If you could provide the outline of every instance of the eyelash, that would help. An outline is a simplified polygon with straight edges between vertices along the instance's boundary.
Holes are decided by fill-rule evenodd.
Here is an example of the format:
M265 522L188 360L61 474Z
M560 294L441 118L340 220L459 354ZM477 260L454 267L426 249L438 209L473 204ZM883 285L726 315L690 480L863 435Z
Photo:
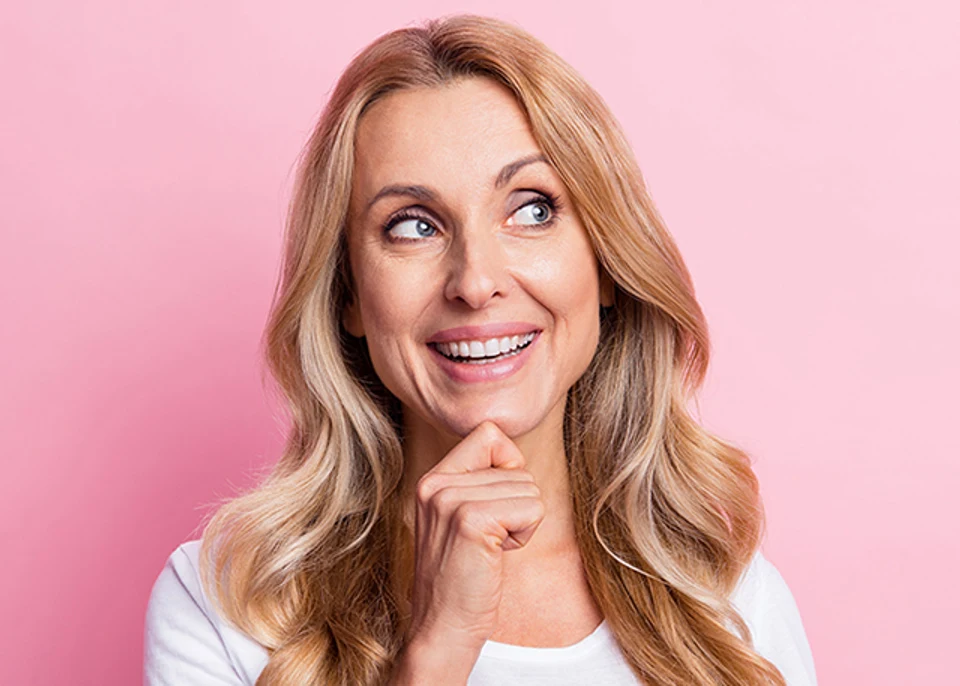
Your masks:
M534 228L542 229L553 225L557 220L563 206L558 196L547 192L535 191L539 197L530 200L516 209L515 213L530 205L545 204L550 208L550 217L540 224L528 225ZM400 211L389 219L383 227L383 232L391 242L402 243L410 243L419 242L432 236L420 238L390 237L389 232L395 226L404 220L417 219L430 223L430 218L421 213L415 212L411 207Z

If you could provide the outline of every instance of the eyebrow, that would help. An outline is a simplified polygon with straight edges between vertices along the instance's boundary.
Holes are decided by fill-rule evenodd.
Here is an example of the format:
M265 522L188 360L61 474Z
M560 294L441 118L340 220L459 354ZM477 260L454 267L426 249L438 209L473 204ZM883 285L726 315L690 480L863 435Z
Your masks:
M429 202L436 201L438 196L436 192L427 186L419 185L410 185L392 184L384 187L369 201L364 211L365 215L377 201L387 196L410 196L422 202ZM519 170L528 165L539 162L549 164L548 159L541 153L534 153L518 159L504 166L497 175L494 184L494 189L498 190L504 187Z

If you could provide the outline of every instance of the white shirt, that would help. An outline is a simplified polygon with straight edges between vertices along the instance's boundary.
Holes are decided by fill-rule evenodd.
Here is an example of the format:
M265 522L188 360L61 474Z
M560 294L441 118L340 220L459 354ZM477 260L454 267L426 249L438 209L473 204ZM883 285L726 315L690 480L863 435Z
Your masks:
M182 544L170 556L151 590L145 621L144 686L252 686L269 659L266 650L215 613L200 584L198 572L199 539ZM594 686L635 686L640 683L626 664L605 619L594 632L577 643L565 647L539 648L513 645L487 640L467 681L468 686L573 686L583 684ZM796 602L778 570L759 551L745 572L731 599L751 630L756 650L779 668L789 686L816 686L814 663Z

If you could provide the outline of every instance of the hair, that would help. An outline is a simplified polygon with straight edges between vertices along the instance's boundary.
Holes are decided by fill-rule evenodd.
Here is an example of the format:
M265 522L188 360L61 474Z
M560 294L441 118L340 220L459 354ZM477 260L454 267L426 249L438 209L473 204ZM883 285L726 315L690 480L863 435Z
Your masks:
M625 135L601 98L570 65L522 28L496 19L461 13L383 34L354 58L339 79L301 156L287 223L282 266L265 334L265 358L289 409L291 426L281 458L257 487L221 503L203 531L200 579L222 615L268 650L269 660L256 682L260 686L319 684L351 686L383 683L391 672L410 622L414 534L399 495L403 466L401 408L373 371L366 343L343 330L342 311L352 287L345 240L357 124L367 107L394 90L442 86L470 77L490 77L511 90L528 120L534 139L561 177L603 269L616 283L614 305L600 313L600 342L590 366L568 392L564 429L578 544L592 592L632 671L649 686L786 684L778 669L754 650L750 631L729 598L759 547L764 522L757 481L745 452L710 433L693 419L686 405L703 384L710 354L707 327L689 273L649 195Z

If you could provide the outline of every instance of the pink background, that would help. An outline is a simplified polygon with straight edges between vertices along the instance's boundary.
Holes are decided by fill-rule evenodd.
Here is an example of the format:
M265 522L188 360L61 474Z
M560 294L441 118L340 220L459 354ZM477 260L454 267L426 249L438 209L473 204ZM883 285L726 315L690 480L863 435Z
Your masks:
M275 461L282 433L261 385L258 345L277 271L279 242L293 162L339 73L355 53L379 34L436 15L470 9L515 21L550 44L596 87L625 126L653 193L688 262L712 329L714 358L702 404L704 422L754 455L770 518L765 550L787 579L802 610L822 684L941 684L953 681L957 613L958 381L958 207L960 16L953 3L928 1L732 2L598 2L559 9L554 2L384 3L112 2L8 3L0 20L0 185L2 196L0 411L2 582L0 684L132 684L140 680L143 615L148 592L167 555L182 541L195 537L206 504L254 482L254 471Z

